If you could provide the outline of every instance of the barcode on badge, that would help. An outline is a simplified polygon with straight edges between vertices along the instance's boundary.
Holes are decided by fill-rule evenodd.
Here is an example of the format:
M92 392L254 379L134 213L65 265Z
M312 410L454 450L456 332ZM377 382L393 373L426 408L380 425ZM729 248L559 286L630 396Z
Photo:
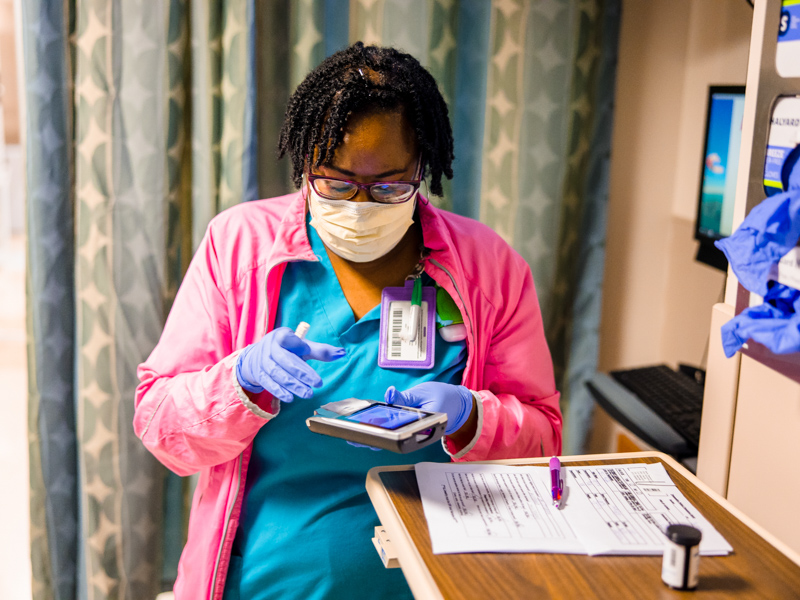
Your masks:
M427 360L428 304L425 300L421 304L421 316L415 342L407 342L402 339L403 324L410 313L410 301L395 301L390 303L386 354L389 360L404 361L418 361L422 362Z

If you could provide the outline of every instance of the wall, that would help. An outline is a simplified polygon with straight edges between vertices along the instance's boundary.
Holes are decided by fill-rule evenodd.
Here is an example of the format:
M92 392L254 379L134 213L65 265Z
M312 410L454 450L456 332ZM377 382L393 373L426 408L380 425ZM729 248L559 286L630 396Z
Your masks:
M4 119L5 131L5 143L10 144L20 144L19 96L18 92L15 53L14 20L14 0L0 0L0 85L2 89L0 99Z
M25 257L23 171L20 141L19 90L16 65L15 2L11 0L0 0L0 83L3 87L0 110L0 386L3 394L3 417L0 423L0 470L4 478L4 492L0 498L0 529L3 541L0 545L0 599L32 598L30 550L29 487L29 461L27 431L27 368L25 319Z
M704 365L712 305L720 300L726 275L694 261L696 243L692 238L698 192L705 118L707 87L712 84L744 84L753 10L745 0L647 0L623 0L610 186L603 309L601 319L599 370L604 371L656 363Z
M16 47L17 41L15 34L15 0L0 0L0 248L9 243L12 236L23 235L25 222L24 206L24 166L21 142L20 87L18 83L18 64Z

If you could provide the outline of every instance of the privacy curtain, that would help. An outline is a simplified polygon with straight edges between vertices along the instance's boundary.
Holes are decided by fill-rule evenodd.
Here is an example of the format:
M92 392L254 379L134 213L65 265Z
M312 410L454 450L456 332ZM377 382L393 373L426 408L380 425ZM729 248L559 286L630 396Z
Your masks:
M595 370L619 0L27 0L21 4L26 108L26 158L28 250L29 429L31 480L31 547L34 599L150 599L172 583L184 533L189 482L168 473L144 449L131 428L136 367L154 347L185 268L211 217L235 203L289 192L288 161L276 162L274 151L287 97L308 71L328 55L356 40L397 46L415 55L435 76L449 105L456 141L455 175L439 205L490 224L528 260L534 274L567 416L565 452L580 451L591 407L582 382Z
M164 519L165 493L176 485L133 434L132 423L136 368L156 343L181 277L210 217L232 204L256 197L252 30L253 4L246 1L190 2L183 0L28 0L21 4L26 106L28 250L29 428L31 475L31 534L34 599L152 599L160 591L164 568L180 549L183 523Z

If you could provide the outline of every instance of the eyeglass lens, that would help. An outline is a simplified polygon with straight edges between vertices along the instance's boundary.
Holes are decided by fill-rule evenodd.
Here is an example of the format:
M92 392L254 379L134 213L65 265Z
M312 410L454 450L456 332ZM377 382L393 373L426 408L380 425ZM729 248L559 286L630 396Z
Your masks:
M379 202L394 203L401 202L407 199L414 193L415 185L407 183L376 183L368 188L373 199ZM344 200L354 197L358 191L358 186L352 183L334 179L320 178L312 180L312 185L318 194L329 199Z

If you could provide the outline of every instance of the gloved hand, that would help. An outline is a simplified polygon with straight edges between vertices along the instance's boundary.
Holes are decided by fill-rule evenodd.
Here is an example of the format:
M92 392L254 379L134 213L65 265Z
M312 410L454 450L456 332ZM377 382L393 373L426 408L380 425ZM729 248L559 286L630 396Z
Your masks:
M350 441L347 441L347 445L348 444L354 447L361 448L365 448L369 449L373 451L381 451L381 448L379 448L354 442Z
M750 339L762 344L776 354L783 354L800 351L800 291L772 281L762 305L747 308L734 318L723 325L721 331L723 348L727 358L731 357Z
M299 338L289 327L280 327L266 334L257 342L246 347L239 356L236 366L237 379L242 388L252 393L259 393L265 390L284 402L292 402L295 396L309 399L313 394L312 388L322 386L322 378L304 361L312 359L328 362L341 358L346 354L344 349Z
M738 228L731 236L715 242L715 246L724 252L735 275L743 287L762 296L766 295L768 291L769 274L773 266L796 245L800 236L800 163L793 166L788 177L788 191L769 197L753 208Z
M394 386L388 387L383 400L388 404L393 404L418 408L430 412L442 412L447 414L447 425L444 433L449 435L459 430L467 421L472 411L474 399L469 389L463 386L431 381L419 384L403 392L398 391Z

